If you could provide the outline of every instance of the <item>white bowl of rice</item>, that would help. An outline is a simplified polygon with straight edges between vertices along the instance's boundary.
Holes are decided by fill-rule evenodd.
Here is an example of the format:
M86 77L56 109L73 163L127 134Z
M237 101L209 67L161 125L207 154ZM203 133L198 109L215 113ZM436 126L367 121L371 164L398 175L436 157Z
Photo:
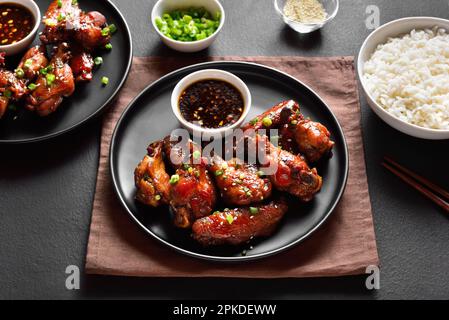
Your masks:
M382 26L374 31L365 41L359 53L357 66L359 77L369 105L376 114L389 125L402 132L415 137L436 140L449 139L449 20L430 17L411 17L393 21Z

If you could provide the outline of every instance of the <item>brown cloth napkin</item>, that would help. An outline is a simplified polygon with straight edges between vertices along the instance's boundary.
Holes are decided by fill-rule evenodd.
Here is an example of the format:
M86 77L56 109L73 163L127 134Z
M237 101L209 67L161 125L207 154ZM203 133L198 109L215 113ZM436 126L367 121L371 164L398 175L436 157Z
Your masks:
M172 250L148 236L131 220L117 199L112 186L108 163L109 146L112 133L118 119L128 104L143 88L163 75L180 67L202 61L171 58L152 57L148 58L134 58L133 66L129 78L118 99L105 116L102 134L99 166L86 263L86 272L92 274L163 277L235 277L258 278L281 278L339 276L365 273L367 265L379 265L367 181L360 121L360 107L352 57L311 58L295 57L214 57L207 60L225 60L248 61L267 65L288 73L306 83L319 94L329 104L342 126L349 145L350 161L350 172L346 191L338 207L324 226L303 243L279 255L258 261L240 264L222 264L204 261L185 256Z

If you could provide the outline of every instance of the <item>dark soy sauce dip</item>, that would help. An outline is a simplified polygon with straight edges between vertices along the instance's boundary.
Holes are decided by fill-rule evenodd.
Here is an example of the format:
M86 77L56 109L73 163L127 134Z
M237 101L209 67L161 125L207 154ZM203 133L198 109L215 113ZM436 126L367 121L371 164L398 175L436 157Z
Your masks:
M13 44L23 39L30 34L33 28L35 23L33 15L27 8L18 4L12 3L0 3L0 45L8 45Z
M204 128L208 128L215 129L230 126L239 120L243 113L244 109L244 100L240 91L233 85L225 81L212 79L198 81L192 84L183 91L179 99L179 106L181 114L185 120L191 123L197 124Z

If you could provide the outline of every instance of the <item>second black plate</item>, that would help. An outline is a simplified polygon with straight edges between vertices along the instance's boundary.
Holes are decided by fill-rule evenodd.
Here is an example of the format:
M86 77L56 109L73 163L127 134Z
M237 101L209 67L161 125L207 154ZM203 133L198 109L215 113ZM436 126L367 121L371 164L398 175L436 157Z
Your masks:
M71 97L66 98L55 113L47 117L42 118L31 112L21 109L16 112L9 110L0 121L0 143L24 143L40 141L60 135L76 128L99 114L110 104L123 85L128 75L132 61L132 44L131 35L127 23L118 9L109 0L99 0L95 1L79 0L79 6L85 11L100 11L107 19L108 23L115 24L118 30L111 39L112 51L101 51L97 53L103 57L104 63L95 71L93 80L89 83L77 85L75 93ZM7 65L11 71L16 67L23 54L23 53L7 58ZM42 15L44 15L52 0L38 0L38 4ZM108 86L102 86L101 80L103 76L109 77L109 82ZM37 37L33 45L39 44Z
M348 155L346 142L341 128L336 118L319 96L306 86L292 77L277 70L260 65L240 62L213 62L194 65L178 70L163 77L148 87L131 103L118 122L112 141L110 159L111 171L116 192L124 207L135 221L150 235L179 252L199 258L220 261L236 261L251 260L269 256L290 248L304 239L321 226L334 209L341 197L345 188L348 172ZM335 142L333 157L328 161L324 161L318 170L324 181L322 190L313 201L307 204L295 203L289 210L275 234L268 238L254 241L252 250L247 250L249 246L235 247L205 248L196 243L190 236L190 232L177 229L173 226L168 207L157 209L146 207L135 201L134 169L145 154L147 145L151 142L163 138L179 126L172 112L170 104L170 95L177 82L190 73L209 68L220 69L230 72L241 78L248 86L251 92L253 102L250 119L283 100L294 99L300 103L304 115L322 123L329 129ZM241 254L247 249L246 255Z

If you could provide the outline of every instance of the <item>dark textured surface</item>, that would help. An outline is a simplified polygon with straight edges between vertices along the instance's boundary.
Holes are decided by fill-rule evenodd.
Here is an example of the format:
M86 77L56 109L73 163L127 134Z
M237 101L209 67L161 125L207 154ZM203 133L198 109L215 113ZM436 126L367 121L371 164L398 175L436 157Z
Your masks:
M449 298L449 248L449 217L441 211L379 166L383 154L389 154L413 169L449 188L447 164L449 143L424 141L408 137L393 130L378 119L368 108L362 95L362 114L369 183L381 264L381 290L371 293L364 288L364 277L333 279L276 280L193 279L135 279L89 276L83 276L80 291L68 291L65 287L65 267L71 263L83 267L87 240L98 156L100 121L96 120L72 134L42 144L0 147L0 298L99 298L103 297L180 298L358 298L366 299L407 298ZM412 0L390 1L342 0L340 12L334 21L319 32L307 37L300 37L285 27L275 14L271 0L222 0L228 19L225 27L213 47L201 55L304 55L311 56L354 55L369 32L364 23L367 4L377 4L380 8L381 24L400 17L423 15L449 18L449 2L441 0L424 1ZM154 0L114 0L129 22L134 37L135 55L177 55L162 46L150 26L149 17Z

